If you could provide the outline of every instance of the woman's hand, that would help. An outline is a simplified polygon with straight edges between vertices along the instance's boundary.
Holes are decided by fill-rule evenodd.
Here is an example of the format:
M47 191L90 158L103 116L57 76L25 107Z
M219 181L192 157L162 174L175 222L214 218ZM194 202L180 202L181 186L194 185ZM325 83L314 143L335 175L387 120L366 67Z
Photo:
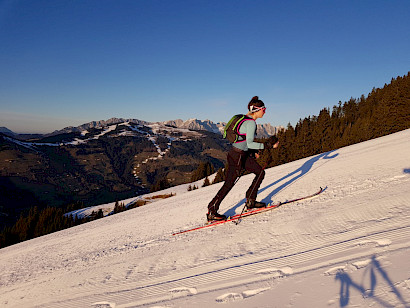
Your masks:
M271 136L271 138L270 136L266 142L267 147L271 148L275 148L274 149L278 147L279 145L279 141L277 137L275 136Z

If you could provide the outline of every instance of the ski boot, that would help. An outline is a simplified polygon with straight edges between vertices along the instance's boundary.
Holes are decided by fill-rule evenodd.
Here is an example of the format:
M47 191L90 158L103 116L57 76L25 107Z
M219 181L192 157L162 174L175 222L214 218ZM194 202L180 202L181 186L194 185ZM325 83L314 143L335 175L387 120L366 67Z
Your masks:
M224 215L219 214L216 212L214 213L210 212L208 213L207 214L207 218L208 222L213 221L217 221L215 220L220 221L225 220L228 218Z
M266 203L257 201L253 199L247 199L246 204L246 206L245 204L247 210L253 209L256 208L261 208L266 207Z

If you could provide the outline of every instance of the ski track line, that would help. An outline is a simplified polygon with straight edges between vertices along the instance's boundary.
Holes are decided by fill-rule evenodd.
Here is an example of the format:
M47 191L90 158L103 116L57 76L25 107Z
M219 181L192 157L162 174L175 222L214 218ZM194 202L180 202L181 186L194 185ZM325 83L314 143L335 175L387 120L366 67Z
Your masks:
M115 289L123 289L132 284L132 281L124 279L110 281L103 284L83 286L82 290L76 294L79 295L89 295L98 290L101 291L105 290L107 291ZM307 245L306 240L301 237L295 236L291 238L292 246L290 247L291 251L304 251ZM266 256L258 257L254 254L237 257L236 264L251 262L264 259L272 253L264 254ZM320 230L326 230L327 227L319 224L312 229L314 230L306 230L306 233L314 232L316 233ZM309 244L321 246L323 240L319 238L320 239L310 239ZM280 251L278 250L273 253L277 254L284 254L289 253L289 249L284 249ZM406 217L403 217L402 221L396 221L396 225L402 225L407 221ZM334 242L341 239L337 231L332 240ZM345 224L338 227L344 230L352 230ZM373 207L372 212L381 212L381 207ZM364 210L362 212L365 217L369 216L369 212ZM191 271L195 272L199 270L198 267L194 267ZM358 213L359 212L355 212L355 218L358 219ZM351 219L350 215L347 215L346 220ZM227 262L232 263L232 259L228 259ZM376 217L375 213L371 213L371 216ZM380 213L376 216L384 215L384 213ZM223 265L224 260L218 262ZM348 236L348 232L344 231L345 235ZM174 274L177 278L180 274ZM332 238L328 236L327 239L329 240ZM381 226L376 226L374 227L378 228ZM359 228L355 228L356 232ZM174 276L170 275L170 279ZM359 219L362 220L361 215ZM160 242L162 240L156 240ZM369 232L368 228L366 228Z
M382 225L379 223L374 225L374 230L370 230L364 226L368 234L373 231L384 229L383 225L387 223L391 227L392 221L385 219L386 212L391 210L385 207L363 207L359 212L356 207L354 214L344 209L339 210L345 212L345 222L350 220L359 221L365 221L370 219L375 220L382 218ZM100 294L105 291L105 295L111 295L116 292L124 292L134 290L128 287L134 283L131 281L118 282L112 281L103 285L84 287L81 292L77 293L76 296L85 297L95 295L96 290ZM239 267L244 264L251 263L255 264L269 258L273 253L285 255L290 251L285 249L284 251L278 251L266 254L257 258L253 255L246 255L241 257L234 263ZM143 292L145 297L157 294L164 289L159 285L155 288L155 281L159 279L145 281L149 288ZM308 243L301 238L295 237L292 241L291 251L304 251ZM214 272L214 279L224 279L232 277L236 277L241 274L244 270L231 270L229 274ZM196 277L196 283L200 283L204 282L209 278L204 278L195 274L202 269L197 267L184 272L186 277L192 276ZM329 248L321 255L316 252L316 257L325 256L330 253L338 253L338 247L333 248ZM395 225L402 226L408 221L408 217L401 216L402 219L394 219ZM181 277L180 273L166 276L169 283L172 279L178 281ZM314 244L319 246L323 243L321 239L312 239L309 241L310 247ZM344 231L345 239L352 230L344 223L341 228L349 231ZM327 230L327 226L318 225L313 229ZM274 264L277 269L288 265L285 261L283 264ZM333 234L333 241L340 240L340 234ZM225 260L228 266L232 267L232 259ZM295 265L302 264L306 261L302 259L298 262L295 260ZM266 268L268 266L264 265L257 269L257 270ZM218 263L224 265L224 259ZM179 287L179 282L172 286ZM325 239L329 240L331 239L328 235ZM307 231L317 232L317 230L309 230ZM358 228L354 228L356 234ZM123 296L120 302L123 302L124 298ZM294 245L299 242L301 245ZM209 268L209 264L206 266Z
M90 294L74 299L42 305L38 307L89 307L93 303L101 301L120 303L116 308L134 307L146 304L151 304L167 300L172 300L176 296L169 291L181 287L197 289L197 294L224 289L230 287L277 278L277 273L265 274L255 274L259 271L273 268L280 270L284 268L291 268L293 272L291 275L302 273L310 270L327 267L336 264L389 251L410 248L408 240L410 236L410 225L387 230L379 231L323 246L316 247L306 250L276 257L272 257L273 253L265 255L265 259L259 258L235 264L230 263L224 268L213 269L209 266L201 271L195 268L182 273L145 281L131 288L132 283L128 283L129 288L121 290L114 290L98 294ZM379 247L359 247L364 240L377 243L380 239L389 240L393 243L400 243ZM347 253L351 250L351 254Z
M250 283L277 278L277 276L268 275L264 278L255 277L253 270L251 274L247 276L249 277L238 280L238 277L234 276L235 280L233 281L228 279L222 280L219 278L215 281L210 281L205 285L196 288L197 293L209 292L224 289L230 287L238 286ZM324 268L337 263L346 261L346 257L340 257L342 258L334 259L331 261L325 261L321 263L315 264L301 268L297 271L294 271L293 274L303 273L304 272L320 268ZM140 301L117 306L118 307L134 307L140 305L159 302L173 299L168 295L164 294L164 291L161 295L157 294L154 299L144 299ZM369 256L369 252L364 252L350 257L359 258L365 256ZM408 244L404 245L397 245L390 250L402 249L403 248L408 248ZM121 296L122 300L125 297ZM173 285L175 282L170 283ZM284 274L283 276L288 276Z
M257 258L260 260L255 260L251 262L247 263L239 263L235 265L227 266L232 268L229 274L221 273L220 276L215 275L216 278L226 278L231 276L236 277L239 273L243 273L243 270L238 268L245 265L252 264L255 266L256 270L265 269L266 265L261 265L259 269L259 264L263 264L263 262L269 260L270 255L267 255L263 258ZM314 258L320 257L327 256L328 253L336 253L340 251L340 249L334 246L338 243L336 243L329 246L325 252L321 253L320 251L320 247L316 249L315 248L310 251ZM282 264L278 262L277 267L281 268L286 267L287 263L285 262ZM399 229L397 230L393 230L391 233L396 232L400 235L402 230ZM378 240L374 239L376 240L371 241L367 241L367 243L372 243L377 244ZM406 234L401 237L396 237L396 239L406 239ZM288 256L284 256L280 257L271 259L279 260ZM361 243L355 245L351 245L350 249L351 248L358 247ZM302 258L299 263L303 263L307 260ZM174 277L167 276L171 279ZM345 242L349 242L352 240L348 240ZM313 255L314 252L317 255ZM297 255L298 253L292 254ZM353 240L358 240L357 238ZM176 277L173 278L177 279Z
M328 236L334 236L334 240L340 240L339 233L343 233L346 237L354 227L355 231L364 228L368 233L369 229L366 225L366 221L372 220L376 222L374 229L381 229L385 227L381 226L387 222L389 229L393 224L404 226L408 221L408 216L389 217L398 205L404 207L398 203L393 209L388 206L375 206L372 202L367 203L362 201L362 204L346 208L340 207L331 212L339 218L337 230L332 230L328 225L333 223L326 218L321 220L317 220L315 224L311 225L304 225L305 229L303 234L290 235L290 239L286 236L293 245L280 251L277 250L264 255L272 255L272 253L285 255L290 249L293 251L304 251L307 245L306 240L303 235L311 233L316 234L330 230L332 233L325 236L328 241L332 238ZM117 278L103 284L100 282L94 282L82 287L80 292L76 293L76 298L92 296L97 294L120 292L126 291L135 281ZM247 221L257 222L267 218L274 217L274 211L268 211L268 212L250 217ZM303 206L305 211L310 207L315 206L319 203L331 201L322 197L315 200L311 200ZM242 263L250 262L254 261L257 255L253 254L239 256L235 256L236 262L240 259ZM171 240L163 236L163 237L146 242L144 246L158 245L162 242ZM310 248L312 244L319 245L322 243L322 239L315 239L309 238ZM389 194L379 199L380 204L384 203L382 199L394 197L394 191ZM162 289L159 287L155 289L151 288L149 294L156 294ZM394 201L406 202L407 198L405 197L394 198ZM190 270L195 274L202 268L194 267ZM174 277L180 277L179 273L167 276L170 280ZM291 206L283 208L285 212L289 210L292 211ZM232 256L225 262L232 264ZM215 260L217 262L222 265L225 260ZM368 193L368 191L361 191L357 193ZM350 204L349 198L345 202ZM226 277L224 273L221 278ZM209 267L213 263L206 265ZM295 206L300 205L297 202ZM387 200L388 204L392 203ZM307 202L301 201L302 204ZM362 222L363 226L359 226ZM188 274L187 271L183 271Z
M129 280L127 281L123 280L119 282L114 281L102 284L94 283L87 286L83 286L81 292L77 293L76 296L83 297L95 296L96 292L101 294L105 290L105 295L111 296L113 294L117 292L121 293L125 291L131 291L130 286L134 284L135 282ZM241 259L236 261L237 267L244 263L259 262L267 258L271 257L272 253L268 253L255 259L255 255L247 255L240 257L236 257ZM144 297L157 295L165 292L161 286L162 285L154 286L151 284L152 280L147 280L147 285L152 286L144 291ZM292 245L292 251L302 251L306 248L308 243L306 241L298 242L298 238L293 238L291 243L300 243L300 245ZM174 280L178 281L182 276L178 273L172 275L166 276L168 281ZM186 275L185 277L189 276L190 274L195 275L201 268L192 268L189 272L185 271ZM394 225L403 225L408 222L408 218L404 217L399 221L395 220L396 224ZM323 244L323 240L320 239L309 241L310 247L314 244L317 245ZM232 259L219 261L219 264L224 264L224 261L228 267L232 264ZM241 274L243 270L239 270L239 272L234 272L228 276L230 277L235 277ZM223 280L228 277L226 273L221 273L220 275L216 276ZM273 253L278 254L285 255L289 249L281 251L276 251ZM197 278L196 283L201 283L207 280L200 276L198 281L198 275ZM340 236L334 233L332 240L340 240ZM335 247L334 250L325 252L322 254L325 255L339 250ZM275 267L289 266L286 262L282 264L276 264ZM381 229L384 227L377 224L373 230ZM179 281L178 283L171 285L175 287L180 287ZM121 297L118 302L123 302L125 297ZM344 232L346 237L351 231L350 229L348 232ZM305 261L301 260L298 264L302 264ZM331 240L331 238L327 236L326 240ZM375 206L374 210L381 209ZM356 212L355 218L358 219L357 212ZM208 264L207 267L212 266L212 264ZM261 269L266 268L265 264ZM390 225L392 222L387 220ZM369 231L367 227L367 231L369 235ZM376 238L373 242L377 242ZM299 247L299 249L294 249Z
M156 286L154 292L147 292L144 294L139 294L137 298L144 298L137 302L133 302L117 306L117 308L124 307L133 307L145 304L159 302L166 300L170 300L174 298L173 296L169 295L169 290L182 284L176 281L171 282L167 282L167 287L157 294L157 290L162 289ZM218 282L220 278L215 282L208 282L208 286L205 285L200 288L196 288L197 293L207 292L215 290L218 290L237 285L242 285L246 283L256 282L258 281L270 279L270 277L266 277L265 279L255 278L242 279L238 280L235 276L235 283L226 279L222 283ZM345 261L347 257L344 257L330 261L325 261L319 264L309 266L302 268L298 271L294 272L295 274L318 268L325 267ZM122 292L113 294L110 298L111 301L122 302L125 300L129 301L133 299L135 300L136 295L135 294L136 290L127 290L127 295ZM366 252L353 256L357 258L370 255ZM391 250L402 248L408 248L407 244L403 246L396 246ZM108 294L102 295L100 299L106 298ZM72 307L70 302L67 306L60 306L63 307ZM146 298L153 294L154 298ZM199 284L198 279L194 283ZM190 277L182 279L186 280Z

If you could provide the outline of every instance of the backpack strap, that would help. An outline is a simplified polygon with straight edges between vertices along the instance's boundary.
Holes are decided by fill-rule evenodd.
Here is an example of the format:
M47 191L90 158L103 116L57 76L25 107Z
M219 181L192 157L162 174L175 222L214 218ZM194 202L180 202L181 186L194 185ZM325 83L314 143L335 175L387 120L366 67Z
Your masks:
M254 120L246 115L245 115L239 119L234 128L235 132L238 136L237 140L233 143L238 143L245 142L246 140L246 133L244 134L242 134L239 132L240 128L244 122L250 120ZM239 140L239 137L243 139L241 140Z

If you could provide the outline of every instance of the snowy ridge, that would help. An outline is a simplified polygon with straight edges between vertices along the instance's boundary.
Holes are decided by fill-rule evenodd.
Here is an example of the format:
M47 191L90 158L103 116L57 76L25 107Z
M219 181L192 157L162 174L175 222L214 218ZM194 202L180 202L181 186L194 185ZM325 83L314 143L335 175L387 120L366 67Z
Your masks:
M59 144L55 143L42 143L28 142L22 141L12 138L8 137L4 137L4 139L8 140L8 141L35 151L37 151L36 145L37 146L59 146Z
M263 201L283 201L307 195L317 190L319 186L327 187L326 191L314 199L293 203L268 212L250 217L237 225L228 223L201 231L172 236L172 232L203 224L207 205L222 184L216 184L182 194L183 187L174 187L160 193L182 192L173 197L69 229L8 247L0 250L0 306L5 307L113 307L117 308L136 307L341 307L410 307L410 161L410 129L398 133L311 157L266 170L266 175L257 197ZM221 205L220 212L229 215L240 212L244 204L244 194L254 175L246 175L241 178Z
M80 145L99 138L115 131L119 125L124 127L128 127L129 131L124 129L118 134L111 134L110 137L132 136L148 135L151 140L158 149L160 147L155 142L155 137L156 135L168 138L170 141L181 140L189 140L193 137L200 137L201 135L199 132L191 131L189 129L169 127L158 123L142 125L129 122L123 122L101 127L101 132L91 137L82 139L78 138L75 138L71 141L57 142L53 143L31 142L22 141L8 137L3 137L7 140L28 148L32 149L36 146L47 146ZM178 137L173 137L169 135L174 132L186 133L186 136ZM152 128L153 135L150 134L140 129L145 126ZM88 130L81 130L80 133L84 138L89 132Z

